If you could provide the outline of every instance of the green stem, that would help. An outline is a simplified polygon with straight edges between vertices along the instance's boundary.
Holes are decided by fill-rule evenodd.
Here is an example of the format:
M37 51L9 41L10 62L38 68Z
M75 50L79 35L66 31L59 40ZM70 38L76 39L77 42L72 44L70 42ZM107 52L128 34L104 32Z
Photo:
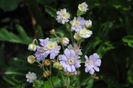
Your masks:
M54 88L54 86L51 80L47 77L47 79L52 88ZM42 68L44 72L46 71L44 67ZM47 67L46 69L48 70Z
M67 80L67 88L69 88L70 82L69 83L70 80L68 75Z

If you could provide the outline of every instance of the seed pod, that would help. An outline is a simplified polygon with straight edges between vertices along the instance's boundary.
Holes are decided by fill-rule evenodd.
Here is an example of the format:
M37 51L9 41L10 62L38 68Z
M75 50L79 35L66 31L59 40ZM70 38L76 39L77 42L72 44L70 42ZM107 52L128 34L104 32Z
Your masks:
M47 77L51 75L51 71L47 70L49 71L44 71L43 74L44 77Z
M51 61L49 59L45 59L43 62L43 64L47 66L51 65Z
M35 56L31 55L27 57L27 59L28 63L32 64L36 61Z

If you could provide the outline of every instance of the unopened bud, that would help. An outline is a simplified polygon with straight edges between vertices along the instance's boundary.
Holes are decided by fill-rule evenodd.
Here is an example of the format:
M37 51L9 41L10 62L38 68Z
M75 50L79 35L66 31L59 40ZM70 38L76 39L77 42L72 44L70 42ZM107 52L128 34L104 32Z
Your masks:
M69 44L69 39L66 37L62 38L62 39L61 43L65 46Z
M27 59L28 63L32 64L36 61L35 56L31 55L27 57Z
M35 25L36 25L36 20L33 16L32 18L32 24Z
M87 20L86 22L85 20L85 24L86 28L91 28L92 26L92 21L91 20Z
M53 30L50 30L50 34L55 34L55 29L51 29Z
M28 50L32 51L36 51L36 44L32 43L28 45Z
M57 69L62 70L63 68L63 66L58 62L54 62L53 67Z

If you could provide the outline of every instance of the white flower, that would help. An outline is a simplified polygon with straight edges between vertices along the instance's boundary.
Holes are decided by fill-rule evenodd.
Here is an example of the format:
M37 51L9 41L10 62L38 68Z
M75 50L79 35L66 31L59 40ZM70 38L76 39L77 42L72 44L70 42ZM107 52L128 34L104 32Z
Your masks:
M92 35L92 31L88 30L84 28L85 29L80 30L79 35L83 38L88 38Z
M32 43L28 45L28 50L32 51L36 51L36 44Z
M74 39L78 40L77 41L81 39L81 35L80 37L79 33L75 33L74 35Z
M69 39L66 37L62 38L62 39L61 43L65 46L69 44Z
M92 26L92 21L90 20L86 20L85 23L86 28L91 28Z
M35 73L33 72L29 72L26 74L27 82L32 83L35 79L36 81L37 77Z
M86 12L88 9L88 4L87 6L86 2L84 2L78 5L78 9L83 12Z
M74 17L74 19L70 22L72 31L75 30L77 32L81 31L79 30L85 27L84 23L85 25L85 19L82 17Z
M59 11L57 11L57 19L56 17L57 22L64 24L69 21L70 15L66 10L67 9L62 9Z

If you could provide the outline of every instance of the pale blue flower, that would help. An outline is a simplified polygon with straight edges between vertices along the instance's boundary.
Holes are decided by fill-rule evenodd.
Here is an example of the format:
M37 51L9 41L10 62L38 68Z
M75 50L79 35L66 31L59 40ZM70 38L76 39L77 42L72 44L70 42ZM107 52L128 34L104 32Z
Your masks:
M82 29L85 28L85 19L82 17L73 17L75 18L71 21L70 22L72 31L74 31L79 32L81 28Z
M79 56L73 51L75 50L69 49L65 49L64 52L64 54L59 56L59 60L64 69L64 71L71 72L76 72L76 68L79 68L80 66L81 61L79 60Z
M59 47L56 41L50 41L49 38L45 38L47 39L40 39L40 46L37 46L37 50L35 54L36 57L38 61L40 61L44 59L49 55L50 55L50 59L54 59L58 54L61 48L60 45Z
M88 4L87 6L86 2L84 2L78 5L78 9L83 12L86 12L88 9Z
M82 53L80 47L76 44L72 45L74 46L70 45L69 44L68 49L70 49L74 50L77 55L82 55Z
M62 9L59 11L57 11L57 19L56 17L57 22L64 24L69 21L70 17L70 14L66 11L65 7L64 9Z
M29 72L26 74L27 82L32 83L35 79L36 81L37 77L35 73L33 72Z
M85 72L89 73L88 72L91 74L94 74L95 71L98 72L100 71L99 68L101 65L101 60L98 54L94 53L95 54L90 55L89 59L86 55L85 57L86 61L85 62Z

